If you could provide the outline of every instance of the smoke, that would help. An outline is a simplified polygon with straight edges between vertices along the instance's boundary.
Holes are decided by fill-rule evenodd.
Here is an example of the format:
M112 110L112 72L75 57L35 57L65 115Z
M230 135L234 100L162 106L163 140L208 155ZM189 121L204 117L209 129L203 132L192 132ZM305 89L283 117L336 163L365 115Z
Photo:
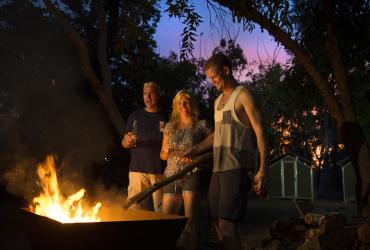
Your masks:
M32 169L28 167L30 163L25 161L19 162L11 168L8 169L1 177L1 181L6 185L7 191L18 196L23 196L26 200L30 200L36 192L37 188L36 181L36 173L30 170Z
M127 193L126 193L121 190L117 188L109 188L109 190L101 186L99 186L93 193L97 194L90 198L91 201L100 202L102 203L102 207L100 209L99 214L103 222L104 221L110 221L121 220L122 214L124 211L122 207L127 197Z
M46 156L51 154L57 156L57 166L61 179L79 185L86 185L85 176L93 176L94 166L103 164L114 144L113 132L108 120L97 103L73 92L67 93L54 88L48 92L44 90L37 92L35 87L32 92L21 91L17 90L13 92L17 101L15 108L19 112L19 116L8 129L3 128L1 133L2 141L7 143L2 147L7 147L5 157L7 161L5 173L3 177L8 187L9 191L18 195L23 192L22 196L28 197L33 189L30 183L35 182L36 164L45 160ZM69 84L61 81L60 84ZM32 180L24 180L28 178Z
M38 163L44 161L47 155L51 154L57 156L57 166L62 184L73 189L95 182L97 168L105 164L105 160L115 145L114 132L109 120L89 84L84 80L80 68L78 54L74 45L70 39L58 25L50 21L46 22L43 17L31 12L26 15L19 13L14 13L18 18L8 20L10 29L0 29L1 44L0 53L3 57L0 61L0 92L3 93L0 99L0 171L2 184L6 186L9 192L28 198L34 196L36 179L36 167Z

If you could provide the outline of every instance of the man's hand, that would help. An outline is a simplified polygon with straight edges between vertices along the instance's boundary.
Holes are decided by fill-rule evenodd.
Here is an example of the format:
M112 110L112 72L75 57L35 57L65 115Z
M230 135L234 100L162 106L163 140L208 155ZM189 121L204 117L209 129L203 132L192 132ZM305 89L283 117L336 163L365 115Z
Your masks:
M180 162L183 164L187 164L191 163L196 155L196 151L195 146L194 146L190 148L181 152L180 157Z
M125 148L133 148L135 145L136 141L136 137L130 132L129 132L125 134L122 140L122 146Z
M254 177L253 189L258 196L265 198L267 195L268 194L267 191L266 174L264 172L260 171L258 171L256 175Z
M194 158L198 153L196 146L194 146L186 150L182 153L182 157L187 158Z

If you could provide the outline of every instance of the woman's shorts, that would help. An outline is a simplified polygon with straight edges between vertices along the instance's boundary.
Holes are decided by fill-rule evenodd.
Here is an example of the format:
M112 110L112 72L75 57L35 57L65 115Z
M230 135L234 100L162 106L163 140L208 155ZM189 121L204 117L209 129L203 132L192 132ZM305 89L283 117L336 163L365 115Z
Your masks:
M182 194L183 191L188 191L201 192L202 190L201 176L199 172L188 175L185 175L185 176L163 187L163 193L172 194Z

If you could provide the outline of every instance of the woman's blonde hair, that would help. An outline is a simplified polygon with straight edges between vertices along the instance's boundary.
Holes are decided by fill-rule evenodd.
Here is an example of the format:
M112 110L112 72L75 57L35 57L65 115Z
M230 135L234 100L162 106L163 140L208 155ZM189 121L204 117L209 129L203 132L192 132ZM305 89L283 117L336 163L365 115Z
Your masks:
M173 125L173 128L176 129L179 127L180 119L180 114L178 110L178 105L181 100L182 97L184 96L188 98L189 98L191 107L191 115L193 123L193 127L195 127L196 123L198 122L199 114L198 105L196 100L194 96L188 91L184 90L179 90L181 91L178 91L173 100L172 105L172 111L171 115L170 120Z

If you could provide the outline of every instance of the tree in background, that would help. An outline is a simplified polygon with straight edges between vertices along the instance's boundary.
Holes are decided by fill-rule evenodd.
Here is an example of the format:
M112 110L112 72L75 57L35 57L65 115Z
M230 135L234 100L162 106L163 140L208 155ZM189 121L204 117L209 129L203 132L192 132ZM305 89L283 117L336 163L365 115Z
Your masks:
M113 135L111 124L107 121L106 116L94 93L81 76L76 47L70 42L70 38L59 28L59 24L51 20L41 9L36 7L29 1L19 1L2 2L0 9L0 41L1 45L0 52L2 59L0 63L0 88L5 100L1 105L7 117L0 117L1 128L0 133L1 146L0 155L0 180L3 185L3 172L12 170L14 174L10 179L14 184L7 185L13 193L19 194L22 190L27 194L36 190L35 185L35 167L37 162L43 161L46 154L55 154L59 155L58 162L63 159L64 165L60 167L70 171L64 171L65 175L70 175L75 182L83 183L81 175L75 174L88 169L97 162L101 162L113 145Z
M362 1L351 2L313 1L234 1L208 0L209 4L217 8L217 3L230 10L234 18L243 24L246 29L253 30L257 24L272 35L294 55L292 77L289 83L290 74L284 74L284 82L281 78L279 66L273 65L266 73L273 82L280 82L277 86L269 85L266 98L271 101L272 109L279 108L275 114L286 114L290 112L289 108L300 104L308 113L312 107L305 102L308 93L312 93L313 87L307 82L312 81L334 120L342 139L350 153L358 178L358 205L365 215L369 205L369 147L364 134L369 131L369 113L367 109L369 90L368 82L369 74L369 52L367 48L370 32L363 32L369 29L369 3ZM142 1L125 4L121 1L74 1L70 0L58 1L54 5L48 0L44 0L50 15L40 12L45 20L57 20L67 32L76 46L83 73L113 124L116 132L121 137L124 125L122 114L126 115L132 107L138 106L137 97L141 95L141 83L146 80L158 80L163 87L168 102L172 91L176 91L178 85L195 91L199 97L206 97L205 106L211 108L210 101L215 94L210 92L201 69L204 60L191 58L186 61L178 60L176 55L161 59L154 53L155 43L152 38L159 16L156 6L157 1ZM186 25L183 31L184 49L180 55L180 59L186 59L185 52L192 49L196 27L200 22L200 18L186 0L176 1L167 0L169 14L182 17ZM229 48L225 40L217 50L227 53ZM299 115L292 114L293 124L302 119ZM48 35L60 33L60 29L56 27ZM34 7L41 8L42 2L36 1ZM302 81L297 81L293 74L298 74ZM318 105L319 109L326 113L324 106ZM290 99L284 96L290 92ZM273 118L279 121L281 117L277 116ZM166 74L172 77L163 79ZM314 92L309 98L317 96Z
M144 1L125 3L121 1L95 1L94 5L87 1L58 1L48 7L57 15L51 15L44 7L41 1L10 1L0 6L0 15L2 22L0 27L2 63L1 86L1 114L21 114L10 121L9 126L2 126L0 133L2 153L0 157L7 156L13 160L20 149L28 151L20 153L24 159L35 157L41 161L46 154L56 153L64 160L66 154L74 155L74 167L82 161L94 160L97 175L105 175L109 180L109 172L114 171L111 155L122 155L120 144L121 132L124 127L124 118L133 110L142 106L142 85L144 81L155 80L161 85L164 96L162 105L170 112L172 98L179 89L186 88L196 93L203 109L202 114L208 116L207 107L211 106L202 98L207 89L201 83L205 78L195 61L180 61L175 53L167 58L161 58L154 52L156 45L153 36L159 16L155 1ZM107 115L117 136L113 137L109 125L100 115ZM99 18L103 10L107 19L100 26ZM109 167L101 168L102 163ZM112 150L113 140L116 147ZM14 166L13 162L5 165ZM120 168L126 164L121 162Z
M357 177L356 193L358 209L366 217L370 215L370 148L360 121L366 119L368 115L360 113L355 109L359 106L352 93L355 88L355 80L358 76L361 79L368 78L369 66L369 33L370 3L366 1L306 1L302 0L292 1L285 0L281 1L244 1L208 0L209 4L216 7L229 9L234 19L241 23L246 30L253 30L256 23L264 30L266 30L293 55L295 60L299 63L312 80L327 106L331 116L335 121L342 140L350 155ZM362 90L368 94L368 87ZM311 36L307 36L310 32Z
M69 35L77 47L84 76L89 82L113 124L118 135L122 136L125 123L121 113L137 105L137 96L141 96L141 89L137 86L150 79L153 63L156 56L154 52L156 44L152 37L159 19L159 12L155 1L140 1L123 3L122 1L102 1L98 0L92 1L57 1L57 6L48 0L44 1L47 9ZM129 90L123 92L131 95L117 96L123 91L112 91L112 86L114 90L120 89ZM117 109L117 104L121 109Z

